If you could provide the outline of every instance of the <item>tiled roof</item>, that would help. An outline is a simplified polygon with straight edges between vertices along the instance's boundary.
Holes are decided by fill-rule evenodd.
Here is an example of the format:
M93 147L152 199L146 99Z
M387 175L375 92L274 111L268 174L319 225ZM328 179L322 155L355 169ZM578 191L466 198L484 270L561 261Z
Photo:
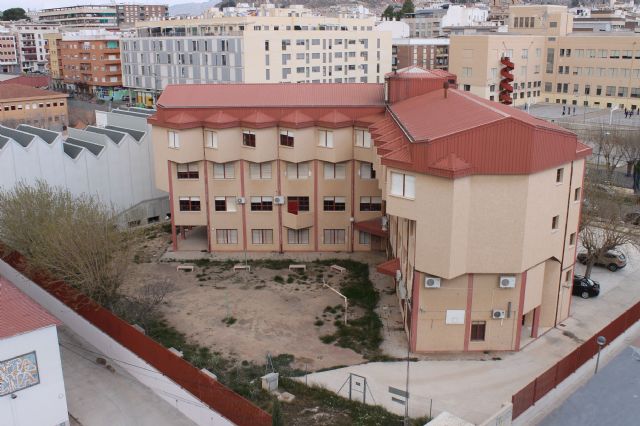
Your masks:
M215 84L193 85L169 85L163 92L158 101L158 105L165 108L202 108L245 107L253 108L264 107L331 107L384 106L383 88L382 84L350 83L312 83L310 84Z
M66 98L68 95L51 91L36 88L19 84L3 83L5 84L0 84L0 101L5 100L14 99L37 98Z
M0 339L10 337L53 325L58 325L62 323L25 294L4 278L0 277Z
M12 78L0 81L0 84L16 84L28 86L36 88L44 88L50 86L50 77L46 76L16 76Z

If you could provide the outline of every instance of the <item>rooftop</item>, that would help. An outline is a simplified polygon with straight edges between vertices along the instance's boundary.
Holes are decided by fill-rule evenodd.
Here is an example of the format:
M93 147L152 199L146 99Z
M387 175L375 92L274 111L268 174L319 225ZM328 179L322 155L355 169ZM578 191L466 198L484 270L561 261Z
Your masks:
M0 79L0 84L16 84L28 86L37 88L41 88L48 87L50 83L50 76L38 76L16 75L13 76L9 76L9 78Z
M0 83L0 101L4 101L22 99L41 99L45 98L49 99L58 98L68 98L67 94L50 91L36 88L19 84L4 83Z
M36 330L53 325L58 325L62 323L7 280L0 276L0 339L6 338Z

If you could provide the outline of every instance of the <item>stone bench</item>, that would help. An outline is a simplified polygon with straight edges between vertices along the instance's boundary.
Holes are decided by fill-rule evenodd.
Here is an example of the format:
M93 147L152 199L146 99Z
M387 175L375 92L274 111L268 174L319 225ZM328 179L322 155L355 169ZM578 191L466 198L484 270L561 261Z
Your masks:
M189 264L185 264L183 265L178 265L176 269L177 269L178 273L180 271L189 272L193 272L194 268L194 265Z
M241 270L245 270L250 271L251 269L250 265L244 264L236 264L235 266L234 264L233 270L236 271Z
M346 272L346 268L342 267L343 266L335 265L336 264L330 266L330 268L331 270L339 273L343 273Z
M301 270L306 272L306 265L302 264L291 264L289 265L289 269L290 271L297 270Z

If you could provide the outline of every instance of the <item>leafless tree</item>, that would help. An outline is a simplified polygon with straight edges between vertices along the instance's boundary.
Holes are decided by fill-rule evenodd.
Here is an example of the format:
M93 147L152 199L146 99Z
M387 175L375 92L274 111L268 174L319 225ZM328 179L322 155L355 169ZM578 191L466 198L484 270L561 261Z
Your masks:
M640 159L640 139L637 130L629 130L621 132L621 141L620 148L624 162L625 160L627 164L626 176L631 176L634 164Z
M611 179L614 172L624 157L622 146L624 145L626 136L625 131L620 129L619 126L605 126L603 125L588 132L588 140L594 145L598 155L602 155L605 161L605 165L608 179Z
M147 329L151 321L158 317L158 308L163 302L168 294L174 287L173 283L166 279L155 282L150 282L144 285L134 294L126 294L121 297L114 306L114 313L132 323L138 324L144 328Z
M580 226L580 242L586 254L585 262L587 266L585 276L590 277L592 269L596 261L609 251L614 250L626 245L640 247L640 239L638 235L628 228L624 221L625 208L624 197L618 194L614 189L590 175L585 178L584 192L584 200Z
M130 231L117 228L112 210L91 196L73 196L68 190L52 187L40 180L33 187L20 182L11 190L0 191L0 239L10 248L19 252L27 258L30 268L48 273L74 286L100 304L111 309L120 297L119 290L125 276L134 239Z

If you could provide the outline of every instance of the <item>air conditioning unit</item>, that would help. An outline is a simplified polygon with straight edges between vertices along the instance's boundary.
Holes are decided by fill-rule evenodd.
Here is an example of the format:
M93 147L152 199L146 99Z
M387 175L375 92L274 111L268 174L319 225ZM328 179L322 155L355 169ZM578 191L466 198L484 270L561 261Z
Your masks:
M500 276L499 281L499 287L502 288L515 288L516 283L516 279L515 276Z
M237 197L236 200L236 204L245 204L245 202L246 202L244 197Z
M498 319L503 319L506 317L506 313L505 310L498 310L494 309L492 312L492 318L497 320Z
M274 196L274 203L277 205L283 205L285 202L285 197L283 196Z
M402 278L402 274L400 270L396 270L395 277L396 281L400 281Z
M441 279L436 277L425 277L424 284L425 288L440 288L441 283Z
M399 280L398 285L398 290L397 288L399 298L402 300L408 299L407 298L407 289L405 284L403 280Z

